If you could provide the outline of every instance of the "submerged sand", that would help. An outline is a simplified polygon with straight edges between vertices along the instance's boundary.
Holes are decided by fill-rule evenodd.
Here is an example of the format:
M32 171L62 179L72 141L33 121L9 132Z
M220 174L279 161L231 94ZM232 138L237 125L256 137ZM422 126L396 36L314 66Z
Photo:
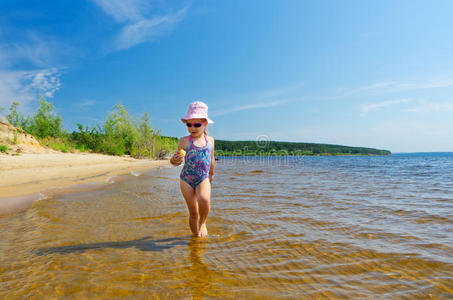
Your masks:
M7 198L28 195L50 188L70 186L95 181L102 181L112 176L149 169L161 166L170 166L169 160L154 160L136 159L129 157L123 157L86 153L77 154L73 153L28 153L17 156L0 155L0 208L5 205L7 200L1 198Z

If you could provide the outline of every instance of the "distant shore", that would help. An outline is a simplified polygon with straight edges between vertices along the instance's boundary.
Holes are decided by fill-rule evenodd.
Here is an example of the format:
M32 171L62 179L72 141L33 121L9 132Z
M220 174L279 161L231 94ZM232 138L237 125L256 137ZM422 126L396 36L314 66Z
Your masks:
M274 157L295 157L316 156L388 156L392 155L392 153L388 154L362 154L340 153L328 153L306 154L280 154L276 153L278 154L270 154L262 155L252 154L248 155L240 154L234 154L223 155L225 154L220 155L216 154L216 158L222 158L241 157L255 157L259 158Z
M155 160L135 159L130 157L85 153L78 154L72 153L28 153L17 156L0 155L0 212L12 204L6 198L30 195L47 189L71 186L96 181L107 181L109 177L134 172L155 168L161 166L170 166L169 160Z

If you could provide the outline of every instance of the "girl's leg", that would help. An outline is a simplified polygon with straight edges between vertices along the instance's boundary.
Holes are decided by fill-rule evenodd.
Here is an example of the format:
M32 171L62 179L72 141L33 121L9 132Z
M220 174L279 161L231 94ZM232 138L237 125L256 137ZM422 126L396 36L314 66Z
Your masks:
M208 235L208 232L206 226L206 220L210 210L210 205L211 185L208 177L197 186L195 191L198 199L199 219L199 236L204 237Z
M190 228L194 236L199 236L199 213L197 200L197 196L194 189L186 182L181 179L180 180L180 188L187 205L189 212L189 222Z

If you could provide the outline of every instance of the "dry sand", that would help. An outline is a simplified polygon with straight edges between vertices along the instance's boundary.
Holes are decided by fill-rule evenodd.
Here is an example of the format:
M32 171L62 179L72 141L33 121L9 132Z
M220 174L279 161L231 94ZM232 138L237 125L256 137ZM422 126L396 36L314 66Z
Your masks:
M128 157L121 157L97 154L84 153L80 154L55 152L53 153L42 153L36 154L30 153L22 154L18 156L0 155L0 212L15 203L22 202L31 202L25 197L17 197L19 196L30 195L47 189L59 187L66 187L96 181L105 181L111 176L149 169L161 166L171 166L168 160L141 160Z

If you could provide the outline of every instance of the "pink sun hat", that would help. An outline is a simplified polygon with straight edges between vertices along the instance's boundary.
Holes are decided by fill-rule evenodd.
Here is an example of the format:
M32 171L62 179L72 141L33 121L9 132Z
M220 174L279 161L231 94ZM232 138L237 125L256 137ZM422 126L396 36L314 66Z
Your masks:
M191 103L186 114L182 119L181 117L181 121L185 123L189 119L198 119L198 118L202 119L206 119L208 122L208 124L211 124L215 122L208 118L208 106L204 103L200 101L194 101L196 102Z

